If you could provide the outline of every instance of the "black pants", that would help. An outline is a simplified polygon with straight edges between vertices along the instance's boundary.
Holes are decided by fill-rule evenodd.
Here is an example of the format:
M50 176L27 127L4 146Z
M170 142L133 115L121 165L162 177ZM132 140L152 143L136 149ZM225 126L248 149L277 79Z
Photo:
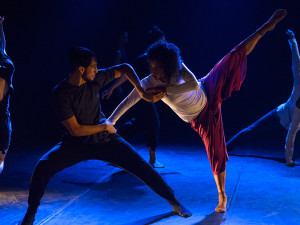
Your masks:
M99 143L93 144L81 144L70 141L64 141L56 146L42 157L36 166L32 177L29 191L28 204L30 209L35 210L39 205L45 189L51 177L62 170L85 160L97 159L114 164L124 169L137 177L159 195L169 201L176 203L173 191L156 171L137 153L133 147L117 134L111 134L106 139Z
M12 128L11 129L11 124L10 115L8 111L4 112L0 112L0 154L5 154L5 150L7 150L10 144Z

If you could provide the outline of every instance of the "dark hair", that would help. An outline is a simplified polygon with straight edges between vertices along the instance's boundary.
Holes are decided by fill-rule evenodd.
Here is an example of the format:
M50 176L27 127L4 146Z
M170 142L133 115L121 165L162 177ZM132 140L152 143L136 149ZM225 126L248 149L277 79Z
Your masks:
M73 47L69 52L68 59L69 57L69 62L71 71L73 71L78 67L82 66L85 68L86 68L91 64L93 59L97 60L96 59L96 57L95 53L88 49L83 47Z
M147 34L147 38L148 46L158 41L163 37L165 37L165 33L160 29L157 26L153 26L148 32Z
M175 45L174 44L162 41L158 41L157 43L153 44L148 48L147 52L148 60L157 60L162 66L165 72L165 75L168 77L169 81L177 81L178 77L178 71L181 70L182 66L182 60L180 54L180 49Z

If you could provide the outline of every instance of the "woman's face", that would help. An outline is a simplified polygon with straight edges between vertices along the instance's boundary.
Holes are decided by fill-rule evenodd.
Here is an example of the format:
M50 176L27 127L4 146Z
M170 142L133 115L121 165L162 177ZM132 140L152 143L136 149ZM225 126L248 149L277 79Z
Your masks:
M163 67L160 62L154 59L150 59L152 60L149 60L149 66L150 72L155 79L158 80L162 81L162 82L166 83L168 82L168 78L165 74L164 68Z

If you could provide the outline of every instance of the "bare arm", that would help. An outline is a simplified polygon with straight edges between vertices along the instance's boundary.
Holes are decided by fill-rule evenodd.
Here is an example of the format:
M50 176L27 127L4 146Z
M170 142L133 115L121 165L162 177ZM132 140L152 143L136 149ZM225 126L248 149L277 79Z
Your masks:
M6 95L9 90L9 86L8 84L4 79L0 77L0 101L2 101L2 100Z
M142 87L139 79L133 68L128 64L121 64L115 67L114 66L115 73L115 77L117 78L124 74L127 78L132 84L135 88L140 96L142 98L147 101L154 102L155 100L155 95L152 95L146 92Z
M298 46L297 41L293 32L294 31L288 30L287 29L286 34L287 34L289 38L288 40L290 47L290 48L292 52L292 65L293 73L294 77L298 75L300 72L300 58Z
M71 135L72 136L86 136L90 135L104 131L106 131L109 133L116 133L116 129L111 124L106 121L107 122L97 125L82 125L78 124L77 120L75 116L70 117L70 118L63 121L61 122Z
M3 27L4 16L0 17L0 45L1 55L3 51L4 54L5 52L6 43ZM5 96L9 90L9 86L7 82L2 78L0 78L0 101L2 101L2 100Z
M0 39L1 39L0 44L1 52L2 50L5 54L6 42L4 33L3 26L4 17L2 17L4 16L0 17Z

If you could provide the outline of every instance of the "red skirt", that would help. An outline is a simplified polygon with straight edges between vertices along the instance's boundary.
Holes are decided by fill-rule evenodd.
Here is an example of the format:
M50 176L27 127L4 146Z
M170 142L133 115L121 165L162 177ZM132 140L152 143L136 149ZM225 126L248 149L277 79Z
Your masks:
M207 102L205 107L195 119L190 122L191 126L201 137L204 143L214 176L221 173L225 170L226 162L229 158L228 157L224 133L221 110L222 101L230 97L233 90L234 91L239 90L246 74L246 51L243 42L234 48L222 59L218 62L208 74L208 75L198 81L201 81L207 98Z

